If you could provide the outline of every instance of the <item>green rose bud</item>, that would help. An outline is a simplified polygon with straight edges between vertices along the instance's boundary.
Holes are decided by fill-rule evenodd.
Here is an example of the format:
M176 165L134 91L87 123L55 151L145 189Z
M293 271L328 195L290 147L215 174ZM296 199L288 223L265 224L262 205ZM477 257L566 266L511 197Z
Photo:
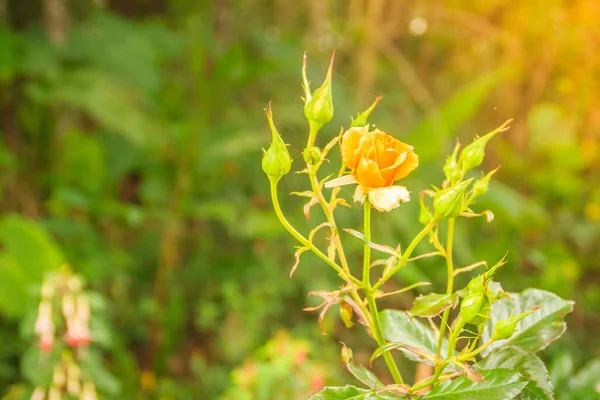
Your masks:
M493 340L509 339L514 333L516 329L516 324L522 319L534 312L540 308L540 306L537 306L526 312L517 316L511 315L507 320L501 320L496 323L492 337Z
M321 151L318 147L314 146L311 147L307 148L306 148L303 153L303 157L305 162L310 165L314 165L320 162L321 160Z
M457 157L458 155L458 151L460 147L460 143L457 141L452 154L447 158L443 168L443 171L447 180L452 184L459 180L460 178L461 171L458 165Z
M461 303L460 310L463 320L467 323L472 323L472 321L476 319L484 306L486 302L486 297L484 293L471 293L465 297Z
M508 124L513 120L508 120L501 126L495 130L481 137L476 139L462 150L459 161L461 165L463 174L469 170L482 164L485 154L485 149L487 144L495 135L508 129Z
M276 129L273 122L270 106L266 111L266 112L272 134L272 141L270 147L264 153L262 161L262 166L263 170L268 176L271 181L276 182L283 176L289 172L291 168L292 160L285 144Z
M485 299L482 307L476 316L469 322L474 325L479 325L483 323L487 319L488 319L491 311L491 307L490 303L489 296L485 295L484 297Z
M469 282L468 287L470 292L473 293L484 293L485 291L485 274L483 274L475 277Z
M368 119L370 115L382 97L380 96L375 99L375 100L369 108L361 113L358 114L356 118L352 118L352 121L350 127L363 127L367 125L368 123Z
M487 193L491 177L498 171L499 167L498 167L487 174L481 178L475 181L473 185L473 196L476 197L484 194Z
M321 127L332 119L334 114L334 110L332 96L332 71L335 52L332 55L330 65L325 80L321 86L313 92L311 94L309 84L306 75L306 55L303 70L303 84L305 92L305 100L304 113L311 126L311 131L318 131Z
M472 178L468 180L446 189L439 191L434 198L433 203L435 213L434 216L436 219L449 218L455 218L464 210L464 195L468 187L473 180Z

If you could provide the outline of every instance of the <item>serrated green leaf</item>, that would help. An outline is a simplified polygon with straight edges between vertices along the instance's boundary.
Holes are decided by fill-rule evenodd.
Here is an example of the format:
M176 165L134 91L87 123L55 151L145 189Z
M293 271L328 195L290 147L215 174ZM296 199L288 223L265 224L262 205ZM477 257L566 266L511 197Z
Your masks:
M426 295L417 297L414 302L412 307L409 312L412 316L427 317L432 317L439 314L448 308L453 307L456 301L457 294L443 294L431 293Z
M521 400L535 399L542 400L554 400L554 389L549 377L548 372L544 364L535 354L513 346L503 346L491 352L479 365L484 369L509 369L522 375L531 381L527 385L522 393L517 398Z
M349 372L364 384L372 389L378 389L384 387L384 384L379 380L375 374L370 371L365 367L361 365L356 365L353 361L352 350L343 343L342 358L346 358L344 361Z
M410 350L411 348L416 349L422 354L426 354L430 357L435 357L437 344L437 340L434 333L429 327L418 320L410 318L405 312L396 310L384 310L380 313L380 317L383 333L387 341L394 342L408 347L397 347L408 358L414 361L434 365L430 361L424 360L423 357ZM442 345L442 354L446 354L447 348L447 341L445 338Z
M372 400L377 399L372 391L351 386L347 386L339 387L327 387L310 397L309 400Z
M519 374L506 369L496 369L492 370L483 371L482 375L486 382L474 382L462 376L453 381L445 381L426 394L422 399L449 400L465 400L469 399L486 400L508 400L516 398L523 390L528 382Z
M491 306L491 318L487 320L482 338L486 342L492 334L496 323L500 320L507 319L511 314L518 315L527 311L536 306L542 306L539 310L526 317L517 324L517 331L510 339L497 341L484 350L483 355L487 355L494 349L504 345L513 345L534 353L543 349L549 344L560 337L566 329L566 324L563 319L566 314L572 311L575 302L565 300L554 294L546 291L535 289L528 289L518 294L510 294L510 299L502 299Z

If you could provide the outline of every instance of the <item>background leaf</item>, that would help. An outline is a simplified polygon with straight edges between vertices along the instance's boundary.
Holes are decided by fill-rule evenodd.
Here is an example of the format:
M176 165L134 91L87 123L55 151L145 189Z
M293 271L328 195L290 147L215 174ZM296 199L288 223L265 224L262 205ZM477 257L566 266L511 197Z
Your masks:
M496 369L482 372L482 376L488 382L474 382L462 376L452 381L445 381L426 394L422 399L449 400L464 400L468 399L487 400L508 400L516 398L527 385L527 381L519 374L507 369Z
M443 294L432 293L420 296L416 298L411 309L410 309L409 313L414 316L425 317L432 317L437 315L446 309L453 306L455 304L457 296L456 294Z
M518 294L510 293L510 299L502 299L491 306L491 318L486 321L482 340L487 341L493 332L495 324L500 320L506 319L512 314L517 315L525 312L536 306L542 306L539 310L526 317L519 322L515 334L509 339L495 342L483 351L484 356L494 349L503 345L513 345L534 353L543 349L563 334L566 329L564 318L566 314L572 311L574 305L574 301L567 301L552 293L536 289L528 289Z
M491 369L509 369L522 375L526 378L530 380L524 390L518 397L518 399L527 400L531 399L548 400L554 399L554 389L549 377L548 371L542 360L532 353L514 346L503 346L493 351L484 359L479 364L484 370Z
M434 333L429 326L416 319L411 319L405 312L396 310L383 310L380 314L381 323L384 336L387 341L399 343L416 348L434 357L436 353L437 341ZM408 358L414 361L424 362L424 360L408 350L404 348L398 348ZM447 340L444 340L442 347L442 355L447 351Z

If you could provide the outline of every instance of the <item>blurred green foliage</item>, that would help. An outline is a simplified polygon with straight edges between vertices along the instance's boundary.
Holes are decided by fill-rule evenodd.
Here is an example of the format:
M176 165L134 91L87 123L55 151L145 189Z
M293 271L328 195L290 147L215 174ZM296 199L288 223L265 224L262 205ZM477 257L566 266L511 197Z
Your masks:
M308 255L291 282L288 277L293 258L285 235L272 213L267 195L268 184L260 168L260 153L270 136L262 110L271 99L280 106L275 117L290 124L279 128L289 142L306 141L301 99L300 71L302 51L309 50L309 76L320 82L331 49L338 48L333 85L336 115L317 144L321 145L378 95L385 96L371 119L391 133L414 146L421 157L421 168L406 181L414 194L442 178L437 174L455 139L484 134L509 117L516 118L513 128L498 144L486 170L502 164L497 180L479 206L495 212L495 222L457 226L457 263L467 265L485 255L492 264L509 249L508 264L500 273L506 289L514 292L532 285L577 301L567 335L549 350L550 372L561 398L587 399L598 371L600 282L600 119L597 89L600 6L594 2L553 0L510 3L503 0L464 2L321 1L291 2L153 0L63 1L0 0L0 209L0 392L18 399L29 335L19 333L19 322L36 307L42 276L67 260L105 300L111 346L102 362L121 382L117 399L209 399L240 390L240 368L253 363L268 372L257 373L266 388L290 359L260 350L281 327L319 350L315 359L328 364L326 384L339 381L338 340L354 341L331 314L325 321L330 336L320 336L315 315L302 313L308 291L332 288L335 276ZM419 231L416 201L385 218L375 218L375 238L393 246ZM434 260L424 260L400 271L398 286L425 280L442 283L445 270ZM306 226L299 198L285 204L297 227ZM343 209L340 222L355 228L359 213ZM300 190L293 176L281 184L286 190ZM405 309L413 302L408 294L393 305ZM360 243L349 237L342 239L358 247Z

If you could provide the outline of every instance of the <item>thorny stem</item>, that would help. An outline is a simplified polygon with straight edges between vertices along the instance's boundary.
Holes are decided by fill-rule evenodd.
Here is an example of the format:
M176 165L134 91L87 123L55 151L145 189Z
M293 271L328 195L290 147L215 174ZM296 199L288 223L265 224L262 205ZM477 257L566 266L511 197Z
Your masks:
M453 254L453 243L455 219L451 218L448 222L447 243L445 251L446 255L447 277L447 283L446 294L449 295L453 292L454 277ZM450 310L449 308L444 311L439 332L437 347L437 354L438 359L441 355L442 345L449 316Z
M400 269L406 264L415 248L420 242L429 232L435 225L438 221L431 220L412 241L402 255L395 267L391 269L383 276L379 280L371 289L372 293L380 287L396 273Z
M281 223L292 236L305 246L307 247L316 255L337 271L340 276L347 282L362 285L362 283L355 278L345 272L343 268L329 258L294 228L284 216L279 203L277 191L277 183L270 179L271 196L274 209L277 216Z
M370 274L371 256L371 248L366 242L364 248L363 271L363 285L369 308L372 320L371 328L378 345L383 346L386 342L381 327L376 301L371 290ZM384 353L384 359L396 384L403 384L403 379L399 370L390 352ZM368 201L364 201L364 235L366 240L370 242L371 238L371 205Z

